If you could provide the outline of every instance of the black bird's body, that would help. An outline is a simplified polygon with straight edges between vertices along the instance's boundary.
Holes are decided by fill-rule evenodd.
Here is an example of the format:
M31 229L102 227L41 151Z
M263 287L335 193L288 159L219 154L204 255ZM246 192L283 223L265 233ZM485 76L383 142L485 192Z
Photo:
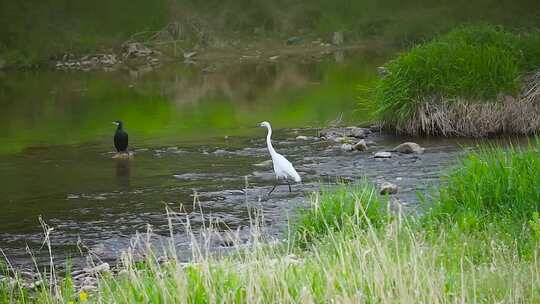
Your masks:
M123 125L121 121L116 121L114 122L117 126L117 128L114 137L114 144L117 151L118 152L127 152L128 144L128 135L123 128Z

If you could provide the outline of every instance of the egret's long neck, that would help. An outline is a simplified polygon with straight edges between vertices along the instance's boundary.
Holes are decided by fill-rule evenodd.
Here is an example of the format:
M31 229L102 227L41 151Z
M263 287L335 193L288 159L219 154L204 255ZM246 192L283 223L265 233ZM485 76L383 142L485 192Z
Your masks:
M272 145L271 140L272 130L270 126L266 127L268 128L267 139L266 137L268 149L271 155L275 154L275 151Z

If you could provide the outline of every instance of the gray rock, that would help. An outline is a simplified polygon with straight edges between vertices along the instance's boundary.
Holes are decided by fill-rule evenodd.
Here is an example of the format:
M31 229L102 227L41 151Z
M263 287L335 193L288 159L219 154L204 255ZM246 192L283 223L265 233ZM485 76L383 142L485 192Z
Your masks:
M406 142L399 145L393 149L393 151L406 154L412 154L410 153L420 154L424 152L424 148L423 148L419 145L413 142Z
M352 151L354 150L354 146L350 144L345 143L341 145L341 149L345 151Z
M344 137L325 137L327 140L332 141L338 143L342 143L346 141Z
M383 151L379 152L376 152L374 156L374 158L378 158L385 159L390 158L392 157L392 153L390 152Z
M302 42L302 38L300 37L294 36L287 39L287 45L291 45L298 44Z
M378 67L377 70L380 77L381 78L383 78L390 74L390 73L386 67L380 66L382 67Z
M40 274L28 271L20 271L21 278L22 277L26 279L33 280L38 278Z
M396 194L398 191L398 186L392 183L388 182L383 182L380 187L380 194L385 195L389 195Z
M319 132L320 137L328 138L345 137L351 137L363 139L367 137L371 131L368 129L356 127L348 127L342 128L332 127L324 129Z
M90 267L86 268L83 269L85 273L92 274L101 273L110 271L110 265L107 263L103 263L94 267Z
M365 140L363 139L361 140L353 146L354 149L360 151L366 151L368 147L368 146Z

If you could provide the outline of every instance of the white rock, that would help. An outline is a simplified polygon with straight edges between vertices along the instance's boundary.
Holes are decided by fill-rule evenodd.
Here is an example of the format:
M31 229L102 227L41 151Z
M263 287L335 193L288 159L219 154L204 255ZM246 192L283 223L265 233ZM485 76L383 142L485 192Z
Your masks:
M354 149L353 145L345 143L341 145L341 149L345 151L353 151Z
M302 136L298 136L297 135L296 140L306 140L310 139L306 136L300 135Z
M393 153L389 152L382 151L380 152L375 153L374 158L391 158Z

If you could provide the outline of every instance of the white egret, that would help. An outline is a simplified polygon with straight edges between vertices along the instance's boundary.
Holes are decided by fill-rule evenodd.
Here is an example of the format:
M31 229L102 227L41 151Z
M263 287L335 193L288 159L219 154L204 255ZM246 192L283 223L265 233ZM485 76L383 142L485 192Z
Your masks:
M291 186L289 180L293 180L295 182L301 182L301 178L290 162L283 156L277 153L274 149L272 145L271 140L272 131L270 123L266 121L260 123L260 127L266 127L268 131L266 139L269 152L271 156L274 170L276 177L276 183L272 189L268 194L269 195L274 191L277 186L280 179L282 179L286 181L289 187L289 192L291 192Z

